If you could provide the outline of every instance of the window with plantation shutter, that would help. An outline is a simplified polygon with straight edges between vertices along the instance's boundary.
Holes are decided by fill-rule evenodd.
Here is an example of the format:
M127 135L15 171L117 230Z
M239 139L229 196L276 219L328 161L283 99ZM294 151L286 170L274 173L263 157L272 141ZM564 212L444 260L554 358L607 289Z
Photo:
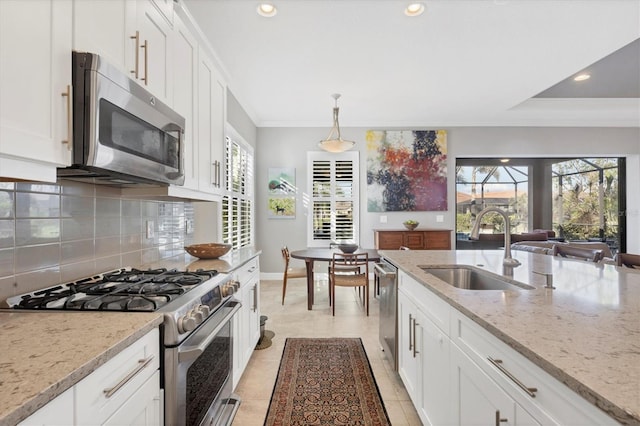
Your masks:
M254 198L254 175L253 148L237 137L232 138L227 136L225 143L225 176L226 180L225 191L222 201L222 219L223 225L222 238L223 242L231 244L234 249L253 245L254 222L253 218Z
M308 152L308 176L310 200L309 208L308 247L328 246L332 241L345 240L352 240L358 243L359 215L359 152L336 153L316 152Z

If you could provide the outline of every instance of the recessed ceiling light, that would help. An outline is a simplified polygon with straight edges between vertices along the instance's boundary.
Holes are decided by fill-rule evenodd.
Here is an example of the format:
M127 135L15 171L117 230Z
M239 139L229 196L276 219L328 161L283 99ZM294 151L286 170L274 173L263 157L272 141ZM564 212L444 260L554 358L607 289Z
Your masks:
M575 77L574 76L574 81L580 82L578 81L584 81L590 78L590 74L585 73L581 73L583 74L580 74Z
M510 159L504 158L499 160L501 161L499 162L503 163L507 163L511 160Z
M276 7L273 4L269 3L261 3L257 8L257 13L262 16L267 17L272 17L276 15L277 11Z
M404 13L408 16L413 17L421 15L424 12L425 8L423 4L421 3L410 3L405 9Z

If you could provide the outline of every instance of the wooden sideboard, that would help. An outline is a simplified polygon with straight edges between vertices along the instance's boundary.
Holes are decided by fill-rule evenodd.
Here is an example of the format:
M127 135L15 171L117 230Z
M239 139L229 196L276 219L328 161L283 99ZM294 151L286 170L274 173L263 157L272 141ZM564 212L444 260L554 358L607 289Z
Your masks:
M375 244L376 249L398 250L401 246L416 250L451 250L451 230L415 230L411 231L405 230L374 230Z

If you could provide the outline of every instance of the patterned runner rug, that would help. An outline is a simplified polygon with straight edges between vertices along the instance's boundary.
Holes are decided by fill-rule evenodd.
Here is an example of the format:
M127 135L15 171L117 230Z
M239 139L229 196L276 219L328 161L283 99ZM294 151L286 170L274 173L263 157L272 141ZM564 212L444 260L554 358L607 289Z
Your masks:
M391 424L384 406L365 351L361 339L357 338L287 338L264 426L315 425L347 425L386 426Z

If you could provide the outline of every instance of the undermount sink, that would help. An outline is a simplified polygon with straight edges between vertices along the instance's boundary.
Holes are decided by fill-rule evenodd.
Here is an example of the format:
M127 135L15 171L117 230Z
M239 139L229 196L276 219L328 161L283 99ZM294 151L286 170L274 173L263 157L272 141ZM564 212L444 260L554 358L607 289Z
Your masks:
M535 287L520 283L516 283L503 280L495 276L474 269L469 267L458 266L456 267L446 267L442 268L436 267L421 267L424 271L457 288L469 290L530 290L535 289Z

